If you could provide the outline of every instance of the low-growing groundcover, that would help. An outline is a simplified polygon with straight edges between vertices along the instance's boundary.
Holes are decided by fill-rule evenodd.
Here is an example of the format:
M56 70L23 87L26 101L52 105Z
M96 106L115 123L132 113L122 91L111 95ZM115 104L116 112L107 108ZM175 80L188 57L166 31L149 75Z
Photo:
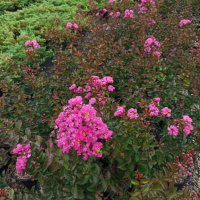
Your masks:
M54 19L55 15L58 16L61 23L63 25L68 22L74 20L76 16L77 5L79 5L85 12L91 9L88 0L34 0L30 1L24 0L14 0L4 1L4 0L0 2L0 23L1 27L0 34L0 53L1 51L0 66L1 70L8 71L9 69L7 58L12 58L21 61L25 56L24 50L25 50L24 44L28 39L36 40L40 43L41 47L39 51L40 57L40 61L42 64L47 57L52 57L52 45L48 44L41 31L39 26L46 27L52 23ZM14 75L17 77L17 74Z
M6 187L5 177L16 168L17 172L22 175L26 173L31 174L40 184L40 194L33 193L34 189L27 191L24 199L32 198L37 199L133 199L188 199L192 200L196 199L196 193L191 193L188 187L177 191L176 184L180 176L188 180L193 174L194 157L199 148L199 136L195 143L189 138L195 134L199 134L199 121L200 115L199 108L200 90L199 43L195 43L199 37L199 33L196 28L196 21L192 20L192 4L177 4L171 8L167 16L162 16L165 1L142 0L133 5L132 1L126 0L117 3L113 0L109 0L104 8L99 8L91 1L91 9L87 17L79 8L76 14L76 19L63 25L57 16L49 27L41 27L46 40L50 40L55 47L53 60L54 64L46 74L38 59L39 51L42 47L38 40L28 38L24 43L25 58L19 65L15 59L10 59L10 73L5 72L0 84L3 95L0 100L1 143L10 145L9 151L16 163L1 177ZM19 74L21 78L13 79L7 79L15 73ZM66 49L62 51L61 41L65 39ZM24 88L32 88L32 94L24 92ZM85 40L85 30L89 31L89 39ZM10 198L14 195L11 191ZM20 200L20 194L16 194Z

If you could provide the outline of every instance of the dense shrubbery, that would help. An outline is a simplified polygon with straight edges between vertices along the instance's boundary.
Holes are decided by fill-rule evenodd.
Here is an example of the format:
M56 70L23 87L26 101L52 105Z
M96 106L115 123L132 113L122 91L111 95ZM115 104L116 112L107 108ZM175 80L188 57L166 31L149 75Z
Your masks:
M13 156L17 161L17 168L19 172L29 171L40 182L42 189L42 198L51 197L67 199L98 199L101 193L115 199L146 199L155 197L165 199L196 199L188 195L188 188L178 192L174 185L180 174L191 176L191 171L184 168L188 165L193 165L193 149L197 147L189 137L196 131L198 132L200 114L199 109L200 102L199 89L200 85L199 44L194 44L199 37L199 33L188 9L192 8L190 4L182 4L178 13L179 3L170 8L170 13L165 16L164 4L167 2L146 0L132 6L132 1L124 0L118 4L114 3L108 3L106 8L99 8L91 1L91 10L85 21L86 16L79 7L74 23L67 23L62 27L60 18L56 18L54 23L49 27L41 27L41 31L54 47L54 64L47 73L40 64L39 55L41 48L40 40L35 41L32 37L27 38L23 45L26 56L23 62L18 65L17 60L10 60L9 73L4 72L0 83L0 87L4 94L0 102L1 134L2 142L10 145ZM31 148L31 157L21 158L18 154L24 151L29 143ZM14 77L15 73L21 76L17 78L7 79L8 75ZM63 41L66 47L65 51L61 51ZM31 88L31 93L23 92ZM182 154L184 158L177 158ZM88 33L89 39L85 37ZM142 176L146 178L140 180Z

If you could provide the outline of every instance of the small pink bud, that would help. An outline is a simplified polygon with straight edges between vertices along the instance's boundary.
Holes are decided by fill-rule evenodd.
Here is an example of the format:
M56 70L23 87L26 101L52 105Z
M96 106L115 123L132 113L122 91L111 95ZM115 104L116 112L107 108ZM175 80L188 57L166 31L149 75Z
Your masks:
M192 173L188 173L188 176L192 176Z
M193 192L193 196L196 196L198 194L195 192Z
M187 158L191 157L189 156L191 155L187 154Z
M187 173L183 171L182 174L183 175L185 175Z
M192 165L195 163L192 161L189 163Z
M187 168L187 171L190 171L190 168Z
M176 159L179 159L179 156L176 156Z
M180 164L178 164L179 169L181 167L183 166Z
M182 155L185 156L185 153L183 151Z
M183 167L185 167L185 164L182 164Z

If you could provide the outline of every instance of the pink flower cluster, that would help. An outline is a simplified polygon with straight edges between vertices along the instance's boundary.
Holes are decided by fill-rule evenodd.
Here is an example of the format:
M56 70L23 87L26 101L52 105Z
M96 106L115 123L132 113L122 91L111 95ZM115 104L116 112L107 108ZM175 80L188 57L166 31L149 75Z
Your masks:
M98 102L103 105L106 104L107 100L107 97L104 96L104 92L108 91L107 90L111 92L115 90L115 89L116 88L111 85L106 86L108 85L106 84L113 83L113 78L108 76L109 77L104 77L101 79L97 76L92 76L90 80L86 85L85 88L79 87L77 88L76 84L74 84L70 87L69 88L70 90L74 90L75 93L82 93L82 92L86 93L85 98L87 99L91 97L91 95L92 95L97 98ZM95 101L93 100L90 102L96 103L96 98Z
M191 21L189 20L184 19L180 21L180 27L182 27L184 25L191 23Z
M122 114L125 113L125 106L119 107L121 106L117 106L117 110L114 114L115 117L120 116L124 115Z
M132 108L128 110L128 114L126 115L128 115L130 119L138 118L139 116L137 112L137 109L134 109Z
M113 132L108 129L107 125L103 123L102 118L96 116L97 113L95 109L90 105L83 104L82 98L81 96L77 96L68 101L69 105L63 107L63 112L61 112L55 122L58 127L59 127L59 131L57 135L58 143L58 147L62 149L63 153L68 153L71 148L77 151L78 156L82 154L84 155L83 159L86 160L90 156L102 157L102 153L101 149L104 144L97 142L98 138L106 140L112 136Z
M160 47L160 43L157 41L156 40L156 39L152 36L146 40L144 46L145 47L144 51L147 52L151 52L153 49L153 51L157 48L155 47ZM152 54L154 55L152 56L159 57L161 56L161 52L156 51Z
M149 27L153 24L156 24L156 22L152 19L151 18L146 21L150 22L146 25Z
M73 26L74 29L78 29L80 27L75 23L71 24L73 23L69 22L66 24L66 28L72 28Z
M171 109L170 109L167 107L164 108L160 111L162 111L162 115L166 115L166 117L170 117L171 115Z
M134 18L134 14L133 16L134 11L132 10L127 9L125 10L125 14L124 18Z
M147 1L149 0L141 0L141 4L137 4L139 8L140 12L139 13L145 14L147 10L147 8L145 7L143 7L143 5L148 3L149 1L150 5L155 5L155 2L151 0Z
M191 123L192 123L192 119L189 116L185 115L184 114L183 119L177 120L178 119L174 120L174 124L176 125L170 125L172 126L168 127L168 132L169 130L168 134L170 135L174 134L172 135L177 136L180 128L181 129L182 129L185 134L188 135L190 134L191 130L193 130L193 127Z
M117 1L115 0L109 0L108 4L109 3L113 3Z
M160 99L158 96L156 99L155 97L152 101L151 99L151 104L149 106L149 112L148 110L149 116L158 116L159 112L159 107L158 109L159 105Z
M25 46L29 46L29 47L26 52L33 52L35 48L36 49L41 47L40 46L37 42L36 40L30 41L29 39L27 42L26 40Z
M28 158L32 157L31 156L31 152L30 145L29 143L28 145L24 147L20 144L19 143L15 149L13 149L13 153L21 155L18 158L17 156L16 169L18 173L22 173L22 170L25 169Z

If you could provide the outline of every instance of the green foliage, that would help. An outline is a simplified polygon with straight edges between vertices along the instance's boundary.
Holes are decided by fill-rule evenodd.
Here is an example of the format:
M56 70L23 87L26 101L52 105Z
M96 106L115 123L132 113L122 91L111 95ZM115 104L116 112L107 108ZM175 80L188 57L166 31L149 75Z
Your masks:
M102 18L95 18L96 12L100 12L100 8L93 6L87 16L78 9L76 16L68 13L74 4L73 0L63 6L63 1L52 1L35 4L13 13L7 12L1 17L5 27L0 35L2 51L14 55L9 62L9 69L3 71L0 83L0 87L4 95L0 100L1 141L11 146L10 153L18 143L25 144L31 143L32 154L26 168L41 185L41 198L70 199L100 199L103 192L108 192L110 197L114 199L121 199L126 198L140 199L141 192L148 195L146 199L157 199L158 195L171 199L188 197L187 189L177 192L174 186L174 176L177 166L173 164L175 156L194 148L198 149L199 145L186 138L186 134L180 128L178 136L169 135L167 128L172 125L174 119L180 120L185 115L191 116L193 123L194 131L199 131L198 121L200 117L199 104L200 94L198 89L200 69L198 56L189 52L199 34L194 23L188 24L180 28L180 19L176 12L179 5L172 7L172 12L167 16L162 15L164 2L156 2L156 9L148 7L149 11L145 14L141 14L137 11L137 7L132 6L132 1L125 0L117 5L110 5L106 8L108 12L120 10L121 14L120 18L110 17L107 22ZM107 98L104 108L98 103L93 105L98 115L113 133L113 138L103 142L103 158L98 158L93 156L84 161L82 155L78 156L75 150L71 148L68 154L62 152L58 145L57 132L55 121L63 110L63 106L68 105L68 100L78 95L83 97L84 103L88 103L88 99L84 99L86 92L76 94L68 88L73 84L83 88L91 79L91 75L101 77L110 76L114 78L115 92L104 91L103 96ZM160 58L153 57L152 54L144 52L144 43L152 34L161 44L160 50L162 53ZM148 107L155 97L160 97L161 101L157 105L160 111L165 107L169 107L172 111L172 116L148 116ZM125 113L119 117L114 116L117 106L126 106L126 111L131 108L136 108L140 117L130 120ZM47 53L51 54L54 45L53 65L47 73L41 65L41 60ZM42 46L32 52L26 52L25 41L35 39ZM63 28L64 24L72 20L71 15L79 26L77 30ZM127 8L135 10L133 19L124 18L124 12ZM150 27L146 26L149 18L156 19L156 24ZM143 173L144 179L136 180L136 169ZM89 29L90 35L86 44L84 35ZM63 41L67 47L65 51L61 51ZM132 193L125 192L128 186L132 189ZM91 97L99 98L96 93L92 93ZM14 32L18 32L21 34L14 38ZM54 10L59 18L53 18ZM31 191L27 191L28 195L33 198ZM186 11L185 4L182 8L182 12ZM30 88L33 92L27 92L26 88ZM83 10L88 10L89 6L85 6ZM11 50L9 45L17 47ZM49 41L48 46L44 46L46 41ZM45 47L49 48L45 53ZM196 141L199 143L199 136ZM46 24L51 24L50 28ZM44 26L39 29L39 25Z

